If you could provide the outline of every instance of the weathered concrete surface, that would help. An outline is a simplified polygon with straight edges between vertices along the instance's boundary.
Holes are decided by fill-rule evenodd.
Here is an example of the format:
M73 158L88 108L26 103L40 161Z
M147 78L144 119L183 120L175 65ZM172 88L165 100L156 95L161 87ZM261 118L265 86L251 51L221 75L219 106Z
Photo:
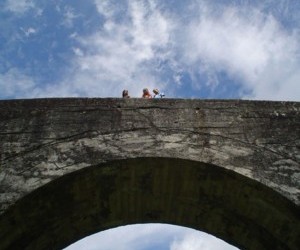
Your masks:
M22 100L0 101L0 212L2 213L19 199L55 179L84 168L113 160L143 157L161 157L185 159L211 164L227 169L256 181L282 195L298 207L300 202L300 102L276 102L193 100L166 99L160 100L126 99L37 99L35 100Z

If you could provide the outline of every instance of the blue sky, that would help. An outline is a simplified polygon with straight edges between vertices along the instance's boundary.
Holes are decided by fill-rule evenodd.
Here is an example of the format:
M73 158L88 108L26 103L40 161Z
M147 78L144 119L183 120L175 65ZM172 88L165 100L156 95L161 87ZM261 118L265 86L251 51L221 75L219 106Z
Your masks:
M119 97L123 89L128 89L131 97L141 97L143 87L162 89L168 97L189 98L230 98L300 101L300 0L187 0L183 1L175 0L164 1L150 0L1 0L0 5L0 99L52 97Z
M159 88L170 98L215 98L230 99L234 98L267 100L300 101L300 0L171 0L165 1L151 0L0 0L0 99L56 97L120 97L123 89L128 89L131 97L141 97L143 88ZM150 231L150 238L165 239L159 241L163 249L177 250L214 249L227 249L227 246L202 247L203 241L214 244L214 240L209 240L206 236L196 237L193 231L158 225L135 229L126 229L129 247L138 242L138 238L145 238L144 232ZM125 249L151 249L151 247L126 248L123 243ZM189 242L194 242L190 248Z

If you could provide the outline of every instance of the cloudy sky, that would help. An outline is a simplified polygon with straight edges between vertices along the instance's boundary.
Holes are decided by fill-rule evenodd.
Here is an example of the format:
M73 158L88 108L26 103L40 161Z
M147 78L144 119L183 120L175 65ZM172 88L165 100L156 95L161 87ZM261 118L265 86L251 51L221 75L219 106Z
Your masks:
M140 250L238 250L238 249L211 235L187 228L177 226L162 224L146 224L144 225L141 224L137 225L132 225L109 230L103 232L86 238L64 249L67 250Z
M158 0L0 0L0 99L51 97L119 97L123 89L128 89L131 97L140 97L144 87L161 89L170 98L232 98L300 101L300 0L170 0L166 1Z
M103 0L0 0L0 99L55 97L120 97L123 89L128 89L131 97L140 97L144 87L161 89L170 98L235 98L269 100L287 100L300 101L300 0L294 0ZM130 228L118 233L126 235L124 244L105 249L159 249L156 245L141 246L141 241L150 243L148 239L157 239L151 244L161 244L161 249L180 250L219 249L230 249L225 245L221 245L205 235L200 236L194 231L162 225L151 225ZM105 237L98 235L94 243L104 239L109 246L116 241L111 230ZM90 249L104 249L94 247Z

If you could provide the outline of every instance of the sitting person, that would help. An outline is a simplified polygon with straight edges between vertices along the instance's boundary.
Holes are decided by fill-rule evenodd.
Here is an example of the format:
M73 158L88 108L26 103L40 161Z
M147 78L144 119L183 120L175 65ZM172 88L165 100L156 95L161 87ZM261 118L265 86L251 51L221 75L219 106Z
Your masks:
M153 98L161 98L165 96L165 94L164 93L160 93L158 89L154 89L153 91L154 95Z
M152 95L150 94L148 89L146 87L145 89L144 87L143 92L142 98L152 98Z
M130 98L129 93L128 95L128 90L123 90L122 95L123 98Z

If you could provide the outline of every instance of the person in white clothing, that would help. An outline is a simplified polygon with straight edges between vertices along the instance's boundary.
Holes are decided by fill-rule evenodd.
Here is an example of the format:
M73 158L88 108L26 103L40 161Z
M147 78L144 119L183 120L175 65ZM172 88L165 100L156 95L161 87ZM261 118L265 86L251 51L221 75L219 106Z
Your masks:
M153 89L154 96L152 97L155 98L162 98L166 95L164 93L160 93L158 89Z

